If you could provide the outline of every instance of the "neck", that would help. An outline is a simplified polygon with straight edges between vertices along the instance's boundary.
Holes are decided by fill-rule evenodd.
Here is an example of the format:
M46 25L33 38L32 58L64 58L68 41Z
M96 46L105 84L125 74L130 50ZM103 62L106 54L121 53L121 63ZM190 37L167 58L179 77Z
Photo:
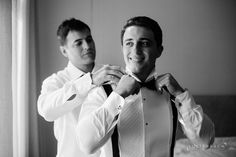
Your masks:
M149 74L147 75L146 73L145 75L143 74L137 73L139 74L134 74L141 82L145 82L145 81Z
M82 71L86 73L91 72L92 72L92 71L94 67L95 63L91 63L93 64L84 65L77 67Z
M151 70L145 71L141 73L137 73L133 74L142 82L146 82L145 81L153 70L152 68Z

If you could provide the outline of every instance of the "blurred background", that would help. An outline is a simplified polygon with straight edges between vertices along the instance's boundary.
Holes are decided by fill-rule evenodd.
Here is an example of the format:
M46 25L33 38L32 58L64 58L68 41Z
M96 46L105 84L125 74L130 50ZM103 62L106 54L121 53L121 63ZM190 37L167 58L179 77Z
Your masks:
M90 27L96 44L97 54L96 62L104 64L112 64L124 66L124 63L121 51L120 36L121 29L127 19L134 16L148 16L159 22L163 32L163 42L164 50L162 56L157 60L156 67L158 73L172 73L182 86L189 89L195 95L236 95L236 78L236 53L235 49L236 41L236 1L231 0L160 0L73 0L32 0L28 6L30 17L27 23L34 28L29 32L30 42L34 41L33 46L33 51L28 50L30 55L34 50L35 67L33 80L35 80L34 85L35 98L30 105L36 108L36 99L40 92L42 81L51 74L65 67L67 63L67 59L63 57L59 51L59 44L56 37L56 31L59 24L64 20L73 17L77 18L87 23ZM1 52L1 72L5 77L0 79L2 92L5 97L1 97L1 128L0 136L1 142L0 147L4 150L1 156L13 156L14 137L11 133L14 128L14 118L10 118L14 115L11 98L11 91L6 82L11 81L11 77L15 75L8 71L11 66L11 46L13 41L14 35L10 26L15 23L12 18L14 4L18 4L25 3L24 0L1 0L0 22L1 28L0 34ZM37 111L34 110L37 120L36 133L38 137L38 143L36 140L37 154L32 156L40 156L44 157L55 156L56 150L56 143L53 132L53 125L37 115ZM5 59L7 55L9 59L9 62Z
M92 30L92 34L96 43L97 53L97 62L113 64L124 66L121 50L120 41L120 32L123 25L128 18L139 15L143 15L151 17L159 22L163 30L163 43L164 49L163 54L157 61L157 72L162 73L171 72L184 87L188 88L195 94L231 94L236 93L234 84L236 73L236 56L235 52L236 32L236 2L233 0L220 1L222 0L180 0L176 1L172 0L118 0L69 0L65 1L61 0L38 0L36 3L37 17L37 40L40 71L39 72L40 82L52 73L64 67L67 63L66 59L60 54L58 47L59 45L56 36L56 31L59 24L65 19L72 17L78 18L88 23Z

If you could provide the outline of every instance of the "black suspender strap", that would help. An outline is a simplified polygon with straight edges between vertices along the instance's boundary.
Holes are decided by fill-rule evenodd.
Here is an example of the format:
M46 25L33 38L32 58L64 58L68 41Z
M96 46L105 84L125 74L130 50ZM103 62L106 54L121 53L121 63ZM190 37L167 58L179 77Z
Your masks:
M112 145L113 157L120 157L119 153L119 149L118 140L119 139L117 125L116 125L113 133L111 137L112 141Z
M170 94L170 100L172 111L172 118L173 122L172 120L173 125L172 138L170 149L170 157L174 157L174 152L175 142L176 134L178 119L178 112L176 107L175 104L174 99L175 101L175 97L171 94L170 93L167 88L166 86L161 87Z
M117 124L114 129L114 131L111 137L112 143L112 145L113 157L120 157L119 152L119 148L118 141L119 137L118 133ZM108 97L112 91L112 89L111 85L103 85L103 87L107 95Z
M111 85L107 84L103 85L103 87L107 95L107 97L110 95L113 90L112 89Z
M177 124L178 120L177 122L178 116L178 112L174 102L171 100L170 99L171 103L172 111L173 120L173 124L172 139L170 149L170 157L174 157L174 153L175 141L176 136Z

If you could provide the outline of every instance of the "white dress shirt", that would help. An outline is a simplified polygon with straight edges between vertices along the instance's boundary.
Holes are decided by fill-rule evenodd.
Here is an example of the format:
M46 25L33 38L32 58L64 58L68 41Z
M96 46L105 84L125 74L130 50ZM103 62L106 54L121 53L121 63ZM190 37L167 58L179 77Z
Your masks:
M41 93L38 99L38 112L45 120L54 122L54 134L57 141L57 157L96 157L100 155L99 151L93 155L86 155L79 149L79 145L76 136L75 128L76 128L80 111L81 105L87 96L89 91L95 86L92 83L90 73L86 73L76 68L70 61L66 68L50 76L44 80L42 86ZM102 66L95 65L93 71L95 71Z
M119 134L119 149L121 157L170 157L170 149L173 132L177 131L173 129L172 111L169 94L166 92L153 91L146 88L141 88L138 94L132 95L126 98L125 99L113 91L107 98L106 93L102 87L98 87L91 90L88 96L82 106L80 115L77 135L79 139L81 150L87 153L94 153L101 150L101 157L112 157L112 146L110 138L113 132L115 124L117 125ZM176 105L178 112L178 118L182 125L184 131L188 138L193 139L191 140L205 138L209 142L214 134L213 125L210 120L206 118L207 123L209 127L204 128L204 136L200 136L201 125L205 116L200 105L196 105L193 98L187 90L185 92L177 96L176 101ZM158 76L154 71L147 79ZM182 106L178 106L180 102Z

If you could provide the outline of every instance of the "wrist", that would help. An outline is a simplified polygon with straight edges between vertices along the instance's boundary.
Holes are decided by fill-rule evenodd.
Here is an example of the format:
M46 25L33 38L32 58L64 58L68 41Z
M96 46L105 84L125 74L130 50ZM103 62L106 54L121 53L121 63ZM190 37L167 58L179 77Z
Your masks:
M126 93L116 88L114 91L116 93L122 97L125 98L127 97L127 94L124 94Z
M181 88L177 90L174 94L175 98L176 97L181 94L185 92L185 91L181 86Z

